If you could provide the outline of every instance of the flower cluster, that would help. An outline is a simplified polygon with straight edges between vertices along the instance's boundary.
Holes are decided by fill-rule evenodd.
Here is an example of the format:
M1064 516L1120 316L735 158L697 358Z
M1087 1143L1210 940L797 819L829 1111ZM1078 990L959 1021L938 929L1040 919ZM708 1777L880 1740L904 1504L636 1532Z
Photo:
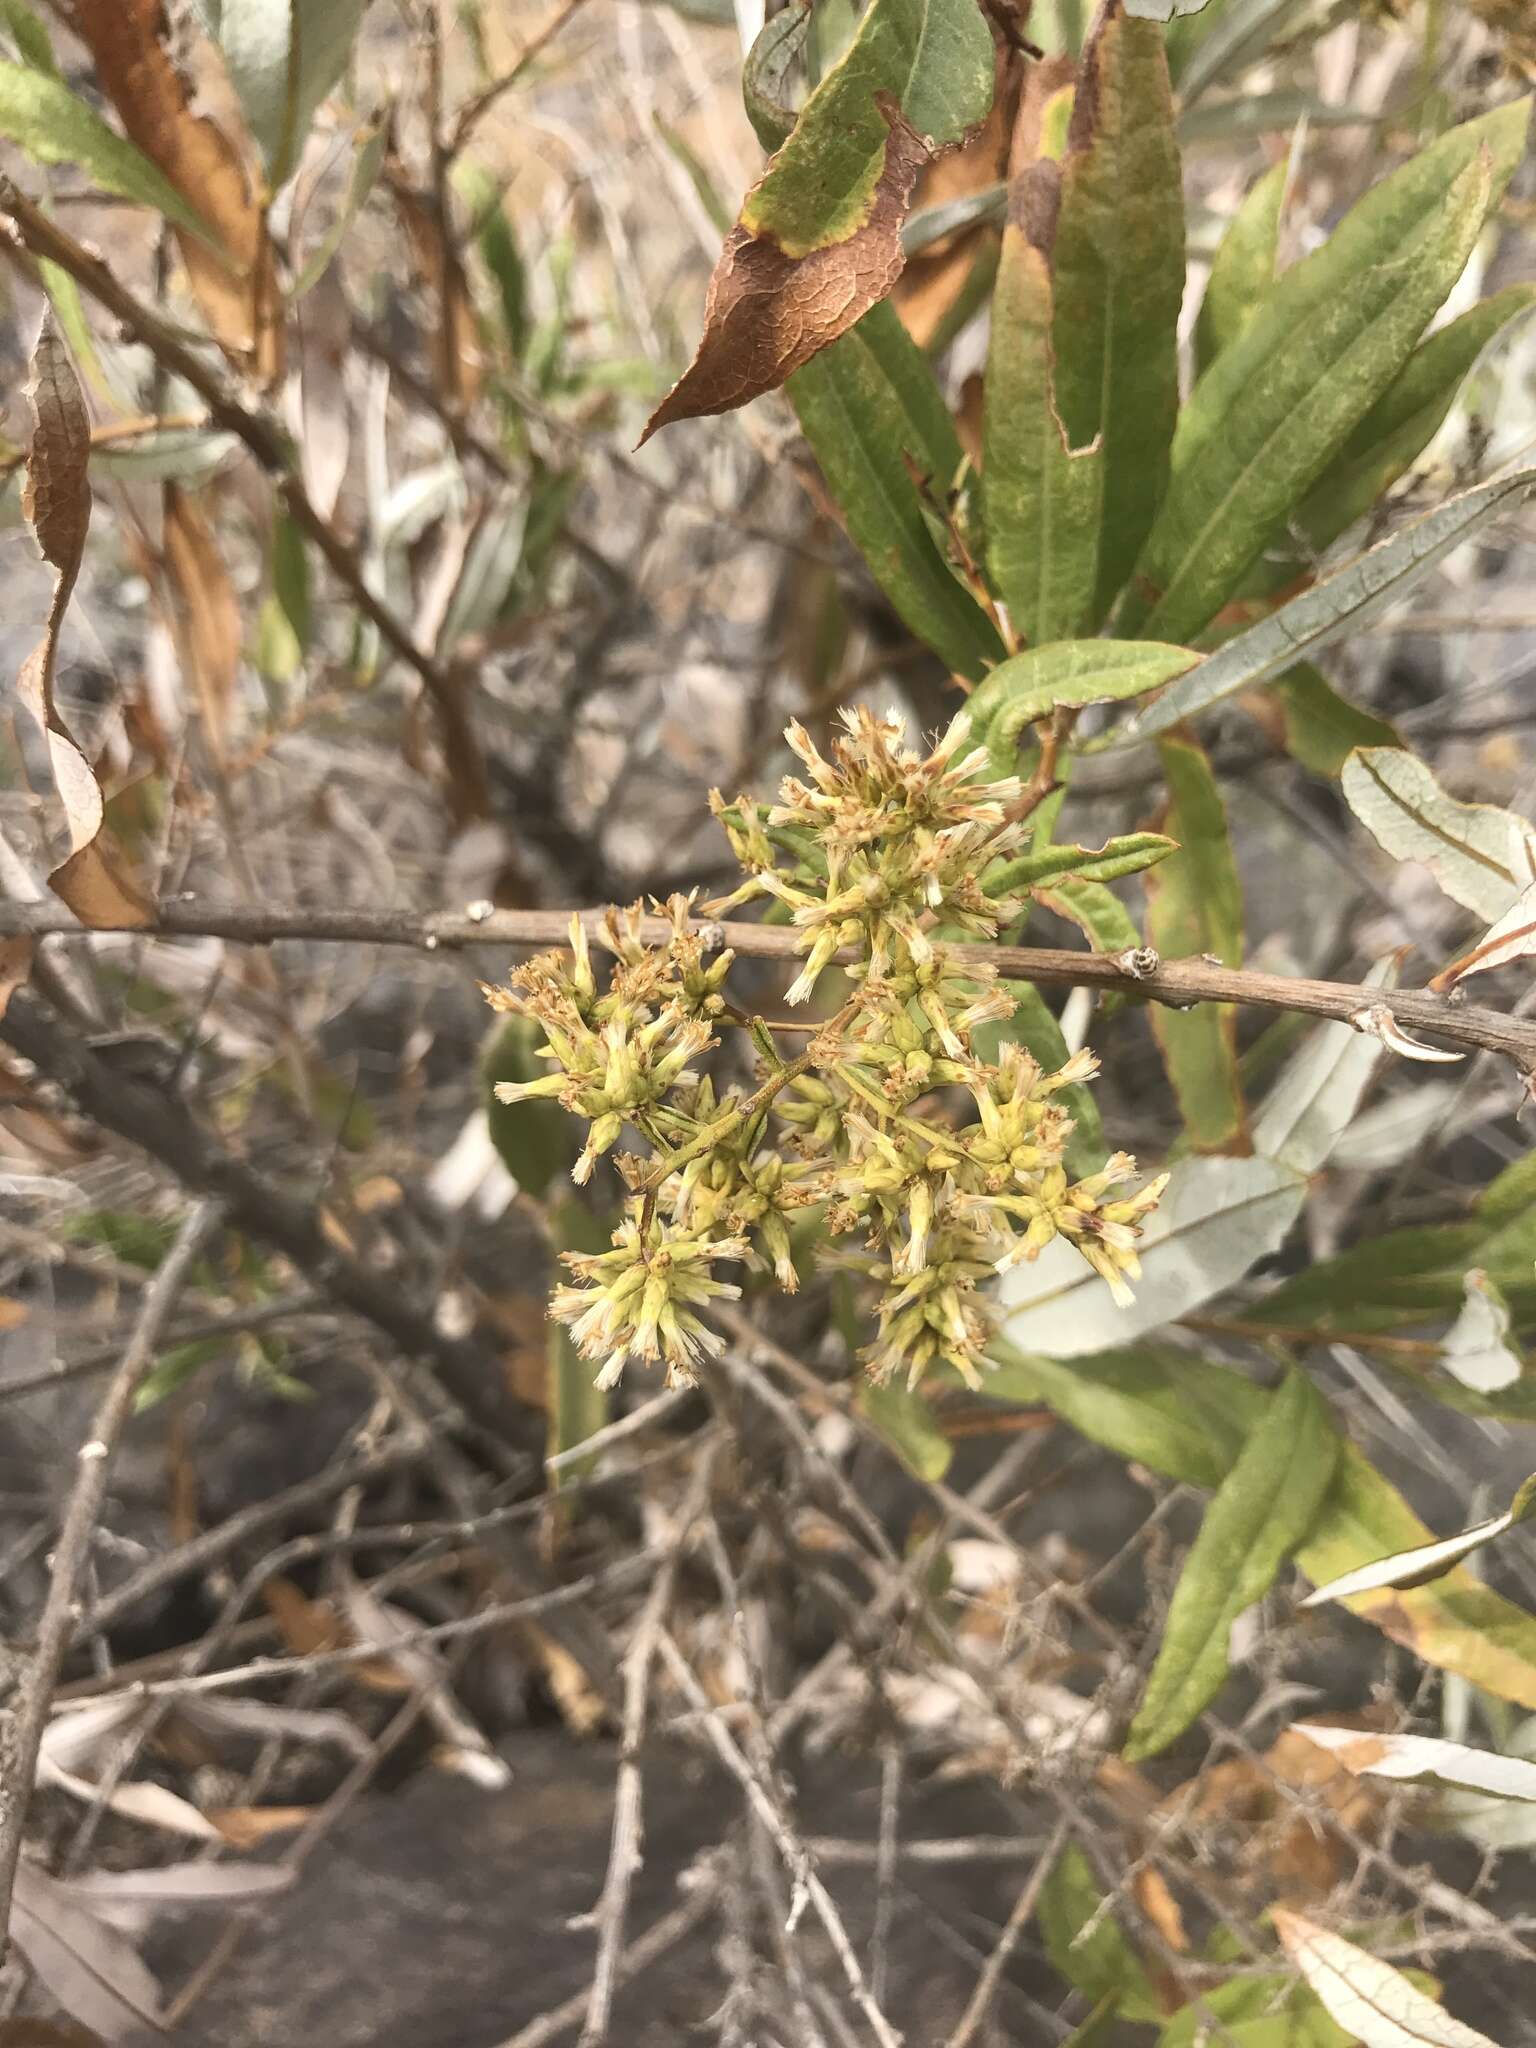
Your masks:
M566 1255L573 1277L551 1304L609 1386L631 1356L666 1362L669 1381L687 1381L721 1342L698 1312L711 1300L740 1292L716 1267L758 1263L793 1291L799 1264L832 1239L858 1240L832 1255L873 1283L876 1336L865 1356L874 1375L916 1377L940 1360L979 1386L990 1327L986 1282L1065 1237L1123 1300L1137 1271L1136 1239L1164 1179L1129 1193L1135 1162L1121 1153L1074 1183L1064 1165L1073 1124L1060 1096L1097 1070L1087 1052L1050 1074L1005 1031L1017 1005L989 968L952 950L961 937L991 938L1024 907L1006 893L1007 862L1029 842L1016 779L995 779L962 714L927 755L908 749L900 722L849 711L827 759L798 724L786 735L806 774L786 777L773 807L711 797L746 879L709 914L764 897L790 915L807 959L786 998L800 1005L841 961L847 998L794 1058L781 1057L769 1027L734 1010L722 991L732 954L710 954L685 897L655 907L667 926L662 944L646 943L640 907L607 918L602 940L616 962L600 993L581 923L573 919L570 952L530 960L489 1000L532 1016L544 1029L550 1075L497 1088L504 1101L552 1095L590 1126L574 1175L581 1182L630 1129L649 1150L616 1155L628 1198L608 1252ZM759 1060L753 1086L722 1091L698 1067L724 1020L748 1023ZM976 1049L982 1027L1002 1027L994 1059Z

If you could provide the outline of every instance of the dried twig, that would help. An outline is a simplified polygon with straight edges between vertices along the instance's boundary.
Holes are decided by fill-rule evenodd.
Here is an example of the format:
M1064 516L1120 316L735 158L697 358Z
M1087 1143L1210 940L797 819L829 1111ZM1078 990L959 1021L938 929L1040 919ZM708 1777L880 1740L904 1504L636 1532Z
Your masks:
M944 2048L971 2048L991 2006L1007 1962L1035 1910L1043 1886L1069 1833L1065 1819L1059 1822L1049 1843L1040 1851L981 1974L959 2022L944 2044Z
M1398 1025L1428 1033L1458 1047L1501 1054L1525 1073L1536 1072L1536 1024L1424 990L1397 990L1384 1000L1379 988L1232 969L1201 956L1164 962L1150 948L1122 956L1044 947L956 944L949 950L957 961L993 966L1001 976L1042 985L1107 989L1178 1009L1212 1001L1347 1022L1384 1005ZM217 936L237 943L266 944L282 940L412 946L429 952L483 945L517 947L561 945L569 932L570 911L502 910L476 906L460 913L356 908L251 908L183 899L160 904L144 936ZM788 960L801 958L798 933L787 927L699 919L693 927L742 956ZM0 904L0 936L85 935L86 930L66 911L52 904ZM662 944L673 932L669 919L642 919L641 937ZM579 912L590 936L600 941L604 911ZM850 948L833 959L850 960L857 956Z
M53 1693L76 1627L75 1606L105 1493L111 1462L140 1384L153 1363L163 1329L201 1248L221 1217L218 1202L202 1201L191 1210L142 1304L131 1338L77 1455L78 1469L53 1559L50 1586L38 1626L36 1644L2 1737L3 1762L0 1771L0 1958L7 1944L11 1899L42 1737Z

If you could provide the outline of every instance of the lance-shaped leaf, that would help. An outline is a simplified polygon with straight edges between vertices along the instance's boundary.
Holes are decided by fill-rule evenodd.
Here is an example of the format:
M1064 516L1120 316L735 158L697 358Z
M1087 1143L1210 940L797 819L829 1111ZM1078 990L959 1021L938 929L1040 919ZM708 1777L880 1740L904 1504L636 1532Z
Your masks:
M1116 955L1140 948L1143 940L1126 906L1103 883L1068 874L1036 885L1034 893L1039 904L1079 926L1096 952Z
M1275 1907L1271 1916L1287 1954L1335 2023L1365 2048L1498 2048L1486 2036L1455 2018L1391 1965L1287 1908Z
M1093 1999L1114 1999L1115 2008L1127 2019L1152 2020L1162 2015L1155 1991L1136 1952L1106 1905L1086 1855L1074 1842L1062 1851L1041 1891L1038 1909L1040 1930L1053 1965L1067 1981Z
M1096 623L1131 572L1165 490L1178 403L1177 329L1184 284L1184 219L1181 171L1163 37L1154 25L1127 18L1118 0L1109 0L1084 50L1061 172L1060 209L1052 254L1056 359L1055 400L1070 446L1102 445L1103 496L1093 616Z
M1283 723L1285 748L1311 774L1337 780L1351 751L1357 747L1400 747L1403 743L1395 728L1387 721L1347 700L1311 663L1300 663L1280 677L1273 687Z
M1506 1296L1482 1268L1473 1268L1466 1274L1464 1303L1442 1346L1442 1363L1461 1384L1483 1393L1497 1392L1520 1380L1525 1364L1511 1337L1511 1311Z
M1523 102L1457 128L1365 196L1323 247L1282 275L1245 331L1212 362L1182 413L1174 445L1172 478L1119 623L1123 632L1186 641L1205 629L1334 458L1340 444L1401 371L1422 331L1461 273L1489 209L1523 151L1529 109Z
M1097 578L1104 481L1104 449L1097 438L1073 445L1057 402L1051 253L1059 211L1060 175L1057 165L1044 160L1029 167L1013 184L992 303L983 428L982 489L988 565L1018 637L1031 642L1068 641L1090 629Z
M1353 1728L1303 1722L1294 1724L1291 1731L1324 1750L1349 1772L1393 1781L1426 1784L1488 1794L1517 1801L1536 1802L1536 1762L1479 1750L1454 1742L1404 1733L1384 1734Z
M1237 1617L1267 1592L1282 1564L1307 1535L1331 1482L1340 1444L1325 1404L1305 1374L1294 1369L1269 1404L1210 1504L1175 1589L1158 1655L1126 1742L1125 1755L1134 1760L1154 1755L1174 1741L1214 1699L1227 1677L1230 1633Z
M1262 1257L1279 1246L1303 1205L1306 1182L1289 1168L1266 1159L1213 1156L1179 1160L1156 1210L1147 1218L1138 1247L1142 1269L1131 1305L1119 1307L1105 1284L1072 1247L1058 1238L1033 1262L1016 1266L1001 1277L998 1293L1008 1312L1002 1334L1017 1349L1069 1358L1098 1351L1159 1328L1235 1284Z
M219 44L253 136L265 159L269 181L274 189L283 184L295 168L316 109L342 75L368 0L197 0L208 32Z
M1089 1440L1187 1483L1214 1487L1229 1470L1270 1397L1238 1372L1168 1345L1142 1344L1068 1363L1017 1352L1002 1342L991 1352L1000 1362L988 1385L1001 1399L1049 1405ZM1457 1673L1496 1695L1536 1709L1536 1619L1463 1571L1436 1563L1436 1581L1412 1587L1384 1586L1379 1579L1347 1596L1352 1610L1429 1664ZM1317 1584L1367 1565L1375 1574L1383 1555L1427 1548L1428 1532L1396 1490L1357 1450L1346 1444L1323 1508L1296 1554L1296 1565ZM1252 1161L1197 1160L1193 1167L1253 1165Z
M30 67L57 80L61 74L47 29L25 0L4 0L0 7L0 20L23 62Z
M1019 634L1033 643L1068 638L1098 623L1135 560L1164 489L1177 402L1176 328L1183 280L1183 209L1170 91L1160 33L1109 0L1087 45L1061 164L1045 159L1025 166L1014 181L993 307L984 428L983 481L991 568Z
M848 49L805 103L791 133L745 200L710 281L701 340L694 361L648 421L643 440L671 421L729 411L772 389L844 334L889 293L903 266L901 234L918 173L935 149L958 143L987 116L993 93L995 60L991 33L974 0L874 0Z
M163 0L76 0L71 25L89 49L98 83L112 103L131 140L160 170L205 225L202 236L177 230L183 259L202 312L220 345L244 367L248 362L264 380L275 376L281 362L281 312L263 210L250 187L237 147L213 120L194 111L190 91L171 56Z
M1417 1589L1442 1579L1471 1554L1531 1517L1536 1510L1536 1479L1528 1480L1518 1489L1508 1509L1448 1538L1415 1542L1324 1580L1302 1604L1310 1607L1336 1600L1356 1600L1384 1589Z
M1276 272L1281 212L1291 167L1282 161L1265 173L1250 190L1227 227L1214 257L1197 321L1195 339L1197 368L1202 373L1223 349L1244 333L1273 283Z
M901 618L958 673L978 679L1004 652L990 620L954 576L933 543L905 457L933 481L941 496L960 467L963 453L931 368L889 306L881 305L790 379L789 396L852 537Z
M1156 736L1239 690L1264 685L1292 667L1302 657L1363 626L1454 549L1525 497L1536 480L1536 468L1514 470L1461 494L1409 524L1224 645L1175 682L1150 706L1135 714L1102 740L1088 743L1095 750L1126 745Z
M71 852L49 875L49 884L85 924L138 927L151 923L150 907L104 827L104 801L95 774L60 715L54 689L60 631L83 559L92 503L89 479L90 425L83 394L52 314L47 311L36 344L28 393L34 423L23 503L43 556L58 572L43 639L22 666L16 692L45 733L54 782L65 813Z
M1436 331L1416 349L1396 379L1356 427L1322 477L1297 510L1294 523L1315 553L1331 545L1357 520L1365 516L1394 482L1419 458L1444 423L1469 372L1494 339L1512 321L1536 304L1536 285L1516 283Z
M1162 820L1181 846L1178 858L1161 866L1148 882L1147 938L1167 958L1212 955L1230 967L1241 964L1243 941L1243 902L1222 798L1204 751L1193 741L1167 739L1159 747L1169 797ZM1244 1107L1237 1070L1235 1009L1229 1004L1200 1004L1187 1011L1155 1006L1151 1023L1192 1143L1198 1149L1216 1149L1229 1143L1243 1129Z
M1501 919L1536 876L1536 834L1525 820L1496 806L1462 803L1445 794L1428 765L1402 748L1356 749L1344 766L1340 786L1350 809L1387 853L1400 860L1412 860L1427 866L1443 890L1456 901L1487 919Z
M1025 727L1056 709L1127 700L1159 687L1193 667L1199 657L1186 649L1151 643L1091 639L1061 641L1026 650L998 664L969 699L967 708L976 737L987 745L1001 774L1012 773Z

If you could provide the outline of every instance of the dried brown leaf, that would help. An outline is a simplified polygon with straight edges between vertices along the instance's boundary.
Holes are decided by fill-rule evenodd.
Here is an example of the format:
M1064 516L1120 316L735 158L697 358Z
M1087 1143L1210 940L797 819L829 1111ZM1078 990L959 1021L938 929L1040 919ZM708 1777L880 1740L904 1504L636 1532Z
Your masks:
M291 1833L307 1825L319 1809L312 1806L238 1806L209 1809L207 1817L232 1846L242 1849L255 1848L276 1835Z
M237 686L242 644L242 626L238 598L213 531L199 500L171 482L164 491L163 550L166 571L174 594L182 659L197 698L208 743L216 758L224 755L230 709Z
M410 240L416 264L429 282L438 317L434 348L437 387L443 400L455 411L473 404L483 387L484 373L479 326L465 268L453 233L444 233L440 215L430 196L414 188L397 159L387 165L385 175Z
M89 476L90 424L83 393L51 311L47 312L38 336L27 393L34 423L22 503L45 557L58 572L42 641L24 663L18 677L17 694L45 733L55 786L65 809L71 853L49 876L49 884L86 925L141 926L151 922L150 907L104 828L103 796L95 774L61 718L54 697L54 678L61 629L83 556L91 509Z
M932 153L888 94L877 97L889 130L883 166L867 216L856 232L842 241L795 259L739 224L729 233L709 285L701 340L693 362L647 423L641 444L667 423L728 412L771 390L845 332L891 292L905 265L900 236L919 174Z
M189 88L170 55L168 22L162 0L74 0L73 26L90 51L99 85L114 106L128 135L206 222L218 248L178 229L177 237L192 289L211 331L225 353L265 383L274 382L282 367L281 305L265 217L235 143L212 119L193 111Z

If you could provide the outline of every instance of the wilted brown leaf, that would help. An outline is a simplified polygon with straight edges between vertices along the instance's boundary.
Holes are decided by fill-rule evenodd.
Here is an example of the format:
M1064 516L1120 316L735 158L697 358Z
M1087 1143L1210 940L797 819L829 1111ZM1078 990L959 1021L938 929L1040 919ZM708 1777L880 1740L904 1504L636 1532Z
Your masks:
M889 131L882 169L865 223L849 238L796 259L738 224L728 236L709 285L701 341L692 364L648 420L640 445L667 423L731 411L782 384L787 377L847 331L892 290L904 267L901 233L919 173L932 154L889 95L877 98Z
M189 89L170 54L168 22L162 0L75 0L72 25L90 51L99 85L116 110L129 137L207 223L215 246L179 229L176 234L194 294L219 346L264 383L274 382L282 367L281 305L264 213L234 142L211 118L193 112Z
M240 605L219 546L198 500L172 482L165 487L163 533L165 567L172 588L183 664L196 696L210 749L217 758L224 754L230 706L236 690L242 643Z
M319 1810L312 1806L236 1806L210 1809L207 1816L227 1842L239 1849L255 1848L276 1835L291 1833L305 1826Z
M385 176L400 213L418 266L429 281L438 314L435 353L438 388L443 399L455 412L473 403L482 388L484 374L478 323L465 269L454 235L445 232L433 201L413 186L396 157L386 167Z
M54 680L60 631L82 560L91 511L89 475L90 425L84 398L65 345L50 311L45 316L35 349L27 394L33 417L33 436L28 458L23 505L44 556L58 572L43 639L21 667L17 694L45 732L54 782L66 814L72 852L49 876L49 884L86 925L141 926L151 922L150 907L104 828L103 797L94 773L62 720L55 701Z

